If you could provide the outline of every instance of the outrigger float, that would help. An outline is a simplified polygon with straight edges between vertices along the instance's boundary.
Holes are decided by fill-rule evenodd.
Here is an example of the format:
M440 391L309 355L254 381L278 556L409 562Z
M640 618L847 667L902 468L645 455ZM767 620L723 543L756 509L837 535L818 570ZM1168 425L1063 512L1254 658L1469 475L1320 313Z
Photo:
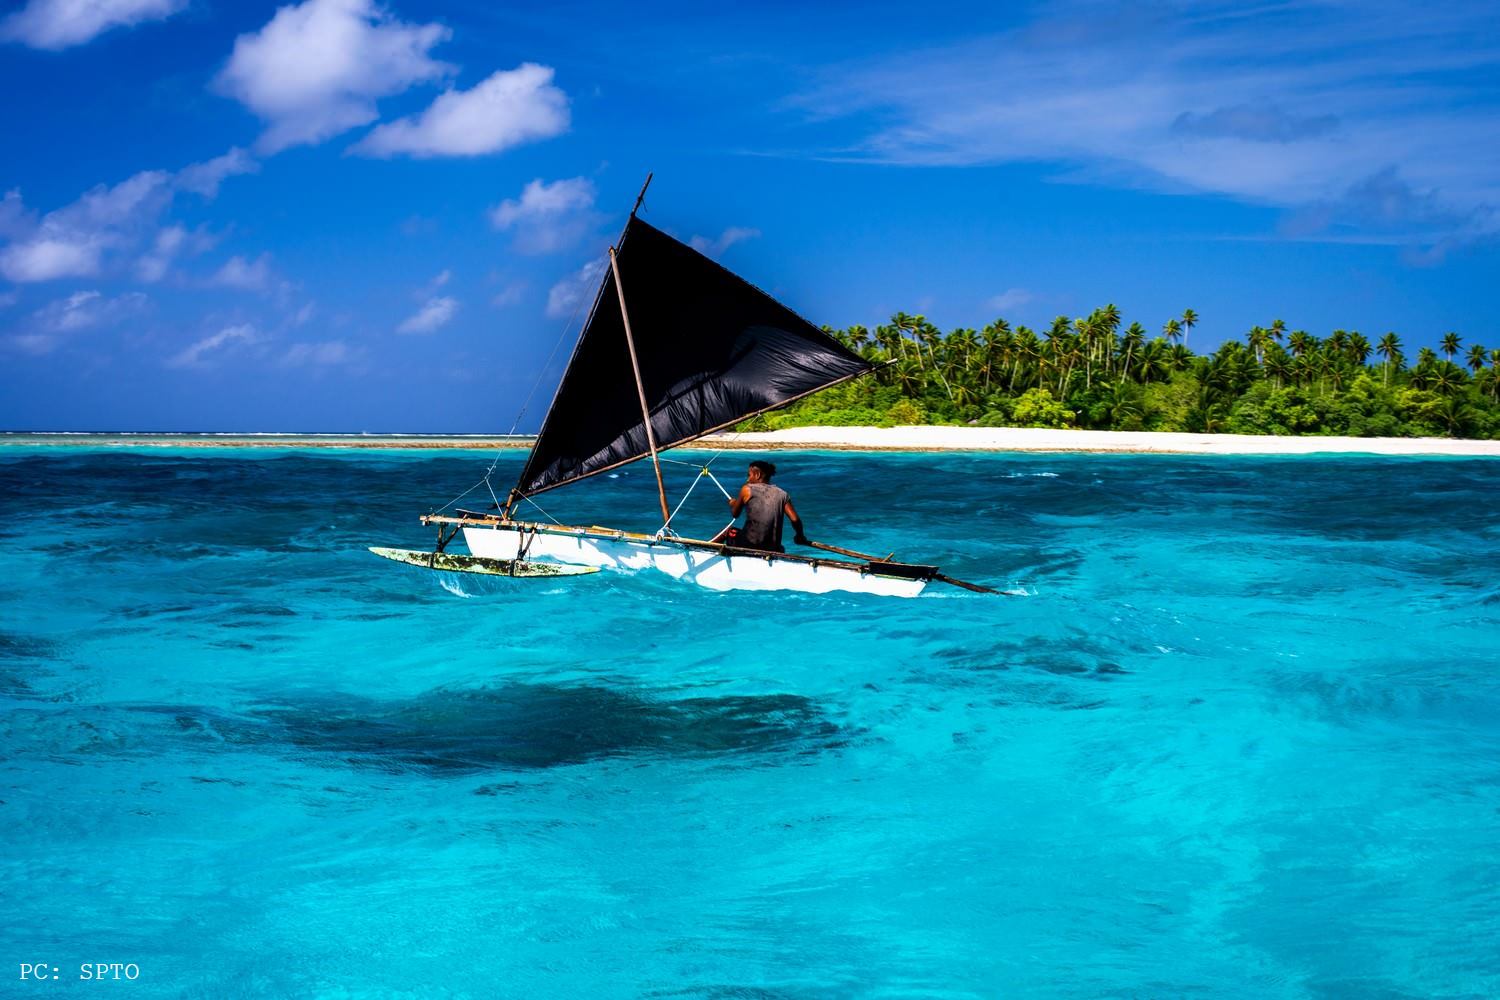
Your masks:
M455 510L422 515L420 522L438 531L433 552L371 548L377 555L438 570L524 577L558 576L592 572L653 570L714 590L790 590L810 593L847 592L914 598L933 580L988 594L999 591L951 578L932 565L906 563L815 542L810 547L851 558L818 557L737 547L715 540L685 538L675 533L659 453L872 371L877 367L757 288L636 216L646 192L643 186L606 273L517 485L489 511ZM648 457L653 460L662 524L651 534L606 527L538 523L513 517L516 506L546 492ZM470 555L449 554L446 547L461 533ZM713 477L705 465L694 480Z

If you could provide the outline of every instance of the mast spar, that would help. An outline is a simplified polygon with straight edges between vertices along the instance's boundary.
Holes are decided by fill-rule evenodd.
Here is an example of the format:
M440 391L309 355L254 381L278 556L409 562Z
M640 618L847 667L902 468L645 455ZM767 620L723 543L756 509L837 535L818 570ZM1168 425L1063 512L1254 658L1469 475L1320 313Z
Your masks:
M671 519L651 416L642 380L640 366L631 329L623 285L621 281L615 247L609 249L610 264L621 310L624 331L648 444L655 473L663 521L663 530L667 527ZM644 186L640 196L644 198ZM650 179L648 174L647 185Z

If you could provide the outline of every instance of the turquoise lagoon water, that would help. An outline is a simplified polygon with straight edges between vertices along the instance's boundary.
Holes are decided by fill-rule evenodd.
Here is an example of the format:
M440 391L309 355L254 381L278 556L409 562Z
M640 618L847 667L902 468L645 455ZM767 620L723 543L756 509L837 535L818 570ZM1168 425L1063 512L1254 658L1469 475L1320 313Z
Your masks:
M778 453L781 475L818 539L942 562L951 574L1023 589L1027 596L988 598L945 587L917 600L707 592L651 574L544 581L449 579L375 559L364 546L428 544L414 516L474 482L490 458L470 452L13 449L0 449L0 810L4 993L16 995L434 997L1476 997L1500 995L1500 461ZM655 502L648 468L544 497L560 518L648 526ZM135 983L77 983L81 962L136 962ZM689 501L690 526L719 527L722 501L707 485ZM19 962L51 962L63 974L45 987L12 978ZM731 453L714 466L734 483L744 457ZM501 456L497 482L516 475L518 453Z

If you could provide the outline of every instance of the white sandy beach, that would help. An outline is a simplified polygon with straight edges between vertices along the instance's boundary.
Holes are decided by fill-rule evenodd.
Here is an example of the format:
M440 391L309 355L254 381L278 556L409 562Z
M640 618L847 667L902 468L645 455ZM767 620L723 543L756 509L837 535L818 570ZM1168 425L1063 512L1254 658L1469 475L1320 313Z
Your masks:
M899 451L950 451L1097 452L1242 455L1293 455L1331 453L1389 455L1500 456L1500 441L1435 438L1376 438L1127 432L1030 428L931 426L885 427L798 427L770 432L712 436L701 443L717 447L756 449L799 448Z
M688 447L758 450L813 449L934 452L939 451L1064 452L1253 455L1348 454L1500 457L1500 441L1482 440L1235 435L941 426L903 426L888 428L866 427L799 427L771 432L710 435ZM518 436L332 435L217 434L209 435L155 434L0 434L0 445L119 447L231 447L399 449L464 449L529 448L532 439Z

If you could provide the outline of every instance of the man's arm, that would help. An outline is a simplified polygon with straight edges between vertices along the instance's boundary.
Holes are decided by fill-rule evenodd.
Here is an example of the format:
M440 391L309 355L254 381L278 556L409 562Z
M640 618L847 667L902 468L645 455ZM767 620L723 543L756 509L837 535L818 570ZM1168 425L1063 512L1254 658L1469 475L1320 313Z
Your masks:
M748 502L751 497L751 491L748 483L743 486L737 497L731 497L728 502L730 508L733 516L737 517Z
M804 525L790 500L784 502L784 513L791 522L795 531L794 540L797 544L806 545L810 544L805 534Z

